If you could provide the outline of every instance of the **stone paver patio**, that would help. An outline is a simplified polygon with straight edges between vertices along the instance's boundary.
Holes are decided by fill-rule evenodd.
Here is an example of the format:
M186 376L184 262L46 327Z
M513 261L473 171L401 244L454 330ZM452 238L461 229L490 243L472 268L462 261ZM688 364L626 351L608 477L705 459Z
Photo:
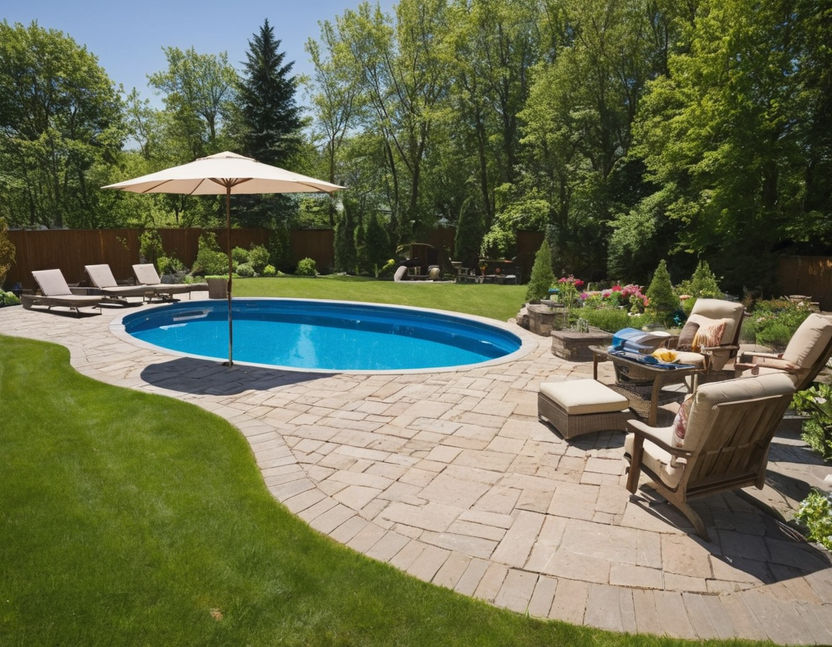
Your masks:
M316 374L234 366L168 355L124 341L110 332L109 323L125 311L104 307L102 315L78 318L14 307L0 309L0 333L55 342L70 348L72 365L83 374L111 384L158 393L194 403L227 419L248 439L267 486L275 498L319 532L423 580L523 613L612 630L695 638L769 639L780 644L832 644L832 563L828 553L806 543L754 502L762 500L789 517L797 502L793 493L808 485L820 485L828 470L792 435L777 435L772 447L767 488L751 497L734 494L709 497L693 504L708 524L712 542L705 542L693 535L684 518L644 489L633 500L624 487L623 434L597 433L567 443L536 418L536 393L541 380L591 377L592 364L569 363L552 356L548 340L516 329L534 348L528 355L511 362L468 370L412 374ZM611 382L611 369L603 366L602 381Z

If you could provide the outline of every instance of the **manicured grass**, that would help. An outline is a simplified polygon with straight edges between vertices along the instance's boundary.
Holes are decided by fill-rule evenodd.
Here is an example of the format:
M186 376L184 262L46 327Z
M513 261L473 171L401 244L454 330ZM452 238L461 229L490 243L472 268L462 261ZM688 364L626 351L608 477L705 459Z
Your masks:
M503 321L515 316L525 302L526 285L468 284L382 281L346 276L323 276L315 278L280 277L274 278L234 279L233 294L237 296L263 296L347 300L407 305L448 310L489 317Z
M353 552L314 532L273 500L265 487L245 439L224 420L181 401L109 386L81 376L69 366L69 352L60 346L0 336L0 449L0 645L677 645L684 641L614 634L555 622L544 622L498 609L421 582ZM715 646L746 643L712 642Z

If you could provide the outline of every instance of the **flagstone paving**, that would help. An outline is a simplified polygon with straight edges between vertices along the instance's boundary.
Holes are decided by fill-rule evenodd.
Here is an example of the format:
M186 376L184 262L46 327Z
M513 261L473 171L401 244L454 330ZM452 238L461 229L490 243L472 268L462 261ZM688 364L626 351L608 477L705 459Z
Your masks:
M807 485L821 486L828 471L795 435L779 434L772 445L768 485L751 498L734 494L712 496L694 504L708 524L712 542L697 538L683 517L644 488L632 499L624 487L623 434L597 433L566 442L536 418L536 394L541 380L590 377L591 364L565 362L551 355L549 341L516 329L533 347L528 355L507 363L458 371L409 374L315 374L236 366L172 356L130 343L111 333L109 323L124 311L105 307L101 316L73 317L12 307L0 309L0 333L60 343L70 349L72 365L83 374L108 383L190 401L225 418L248 439L266 485L275 498L315 529L352 548L428 582L519 612L617 631L638 632L688 638L765 638L781 644L832 644L832 563L827 552L807 543L758 503L766 503L788 520ZM612 380L612 370L602 365L601 380Z

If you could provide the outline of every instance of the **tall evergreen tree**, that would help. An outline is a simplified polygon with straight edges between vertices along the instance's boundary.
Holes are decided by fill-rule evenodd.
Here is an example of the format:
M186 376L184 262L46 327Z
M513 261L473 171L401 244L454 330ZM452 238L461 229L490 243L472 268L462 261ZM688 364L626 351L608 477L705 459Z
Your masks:
M273 28L266 19L260 29L249 42L249 50L238 90L242 141L244 153L264 163L285 166L299 148L301 122L299 109L295 102L296 78L290 75L295 62L284 63L285 53L279 51L281 41L275 38Z
M299 109L295 102L296 78L290 75L295 62L284 63L285 53L279 50L281 41L275 38L273 28L266 19L258 32L250 40L242 77L239 83L236 122L237 135L244 154L261 162L282 167L290 167L292 158L297 154L301 143L300 135L301 121ZM250 196L238 201L237 218L242 225L286 226L296 212L296 204L287 196L273 195L269 196Z

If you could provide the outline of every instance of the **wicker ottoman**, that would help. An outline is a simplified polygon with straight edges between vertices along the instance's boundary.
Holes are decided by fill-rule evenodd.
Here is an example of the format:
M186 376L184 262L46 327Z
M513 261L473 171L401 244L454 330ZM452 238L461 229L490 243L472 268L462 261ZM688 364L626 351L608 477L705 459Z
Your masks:
M629 403L627 398L594 379L583 379L558 382L541 383L538 396L538 418L549 422L566 440L583 434L608 430L626 430L626 420L633 417L629 410Z

